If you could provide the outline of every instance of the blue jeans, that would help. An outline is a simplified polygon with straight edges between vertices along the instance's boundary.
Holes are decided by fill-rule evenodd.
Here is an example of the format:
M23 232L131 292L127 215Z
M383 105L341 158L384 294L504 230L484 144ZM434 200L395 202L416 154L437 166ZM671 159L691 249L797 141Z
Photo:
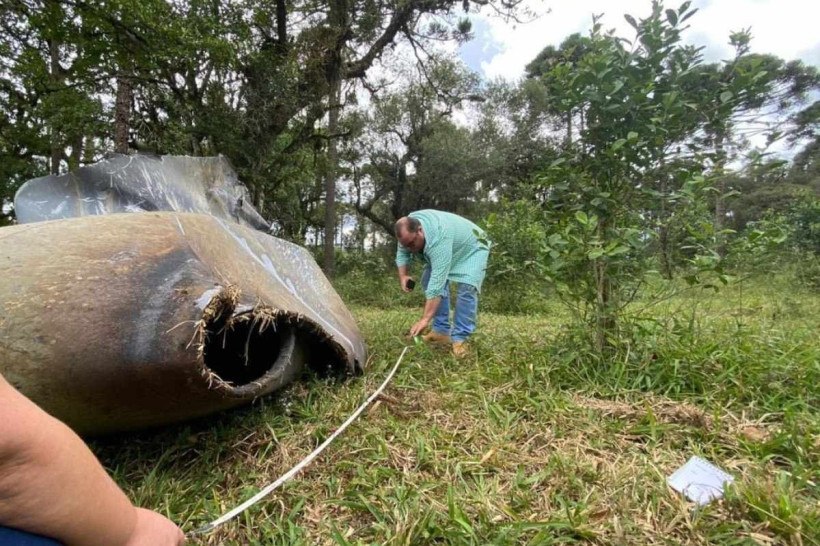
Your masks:
M52 539L6 527L0 525L0 545L7 546L60 546L60 543Z
M441 301L433 320L432 330L440 334L449 335L454 342L463 342L475 331L478 303L478 291L474 286L463 283L456 283L456 299L453 317L453 324L451 329L450 316L450 288L448 280L441 294ZM422 286L426 290L429 282L430 268L426 267L421 278Z

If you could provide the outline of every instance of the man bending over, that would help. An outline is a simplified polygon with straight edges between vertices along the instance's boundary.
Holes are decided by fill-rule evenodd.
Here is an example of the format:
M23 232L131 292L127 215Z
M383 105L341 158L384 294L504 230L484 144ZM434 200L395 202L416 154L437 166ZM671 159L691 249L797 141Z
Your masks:
M400 284L403 291L409 292L414 281L409 275L409 265L415 255L426 263L422 278L426 301L421 319L412 326L409 333L413 336L421 334L428 326L432 325L431 331L422 337L427 342L452 345L453 354L460 359L468 354L467 340L475 330L478 304L478 295L485 275L489 253L489 244L483 231L469 220L451 213L429 209L413 212L395 222L395 232L399 243L397 251L396 262ZM452 325L450 319L450 284L451 280L457 286Z

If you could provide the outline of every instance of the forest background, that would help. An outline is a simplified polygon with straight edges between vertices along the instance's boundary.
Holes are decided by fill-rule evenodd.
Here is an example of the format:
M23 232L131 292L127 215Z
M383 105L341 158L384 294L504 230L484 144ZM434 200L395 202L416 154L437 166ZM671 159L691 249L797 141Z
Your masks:
M97 161L110 152L226 156L276 236L307 246L362 322L373 351L382 357L394 347L377 325L421 302L399 293L391 274L394 250L393 221L413 210L435 207L468 216L486 229L494 248L481 305L488 316L484 352L501 351L497 364L528 376L520 387L526 392L534 378L605 398L648 392L736 412L773 426L748 450L759 479L774 461L777 476L745 489L737 506L756 533L794 541L817 535L818 419L817 293L820 286L820 81L815 65L752 51L752 31L740 28L726 37L733 53L722 61L706 62L702 47L682 40L687 25L699 15L690 2L672 6L648 2L642 14L624 14L629 32L613 32L594 16L588 32L570 34L529 59L521 81L485 80L458 60L453 48L470 40L476 10L523 25L534 15L518 0L356 0L304 1L144 0L11 0L0 7L0 225L14 223L13 194L27 178L66 172ZM509 324L537 328L551 317L558 319L542 332L550 347L536 343L524 353L509 344ZM450 506L445 510L458 529L477 522ZM582 523L569 522L573 534L589 527L590 510ZM496 528L482 521L486 540ZM521 534L548 532L524 526Z
M751 51L752 33L744 28L726 36L733 53L723 61L706 63L702 47L681 38L696 10L689 1L672 9L653 1L645 18L624 14L630 32L621 36L594 16L589 33L567 35L558 46L548 45L527 64L521 81L484 80L453 55L453 46L469 41L476 10L522 25L535 13L522 1L456 2L437 0L398 2L230 2L18 1L5 4L0 14L0 223L14 222L13 193L28 178L79 168L112 152L226 156L275 235L313 248L327 275L390 270L394 246L393 221L415 209L436 208L463 214L486 228L495 248L488 281L514 287L504 299L504 310L521 310L547 290L567 303L581 323L591 325L598 353L613 345L630 303L652 274L701 286L728 283L727 266L743 263L745 272L760 272L763 255L777 247L799 262L800 282L817 282L819 81L816 66Z

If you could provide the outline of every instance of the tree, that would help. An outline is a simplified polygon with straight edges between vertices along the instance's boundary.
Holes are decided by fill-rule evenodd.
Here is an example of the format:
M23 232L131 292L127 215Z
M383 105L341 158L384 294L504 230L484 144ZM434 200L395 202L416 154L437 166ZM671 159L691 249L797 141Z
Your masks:
M590 39L575 33L566 38L557 49L551 45L544 48L525 68L527 78L537 80L539 85L534 88L544 88L547 98L545 102L546 109L549 113L561 117L565 130L564 146L569 148L573 141L573 127L576 122L582 128L584 123L583 110L579 111L574 110L572 104L560 99L561 94L554 86L563 86L561 80L567 77L575 70L575 66L590 50Z
M552 100L566 111L576 112L584 121L578 140L568 147L539 180L553 226L548 242L546 267L568 303L591 328L594 349L603 355L617 347L624 311L649 268L649 236L653 220L647 213L658 199L696 204L702 179L695 171L686 173L683 192L659 192L654 188L659 171L669 173L671 157L703 127L697 113L711 106L716 98L691 88L691 76L702 62L697 49L682 45L679 35L685 21L695 13L686 2L676 10L664 10L660 2L653 2L652 14L639 22L627 14L626 18L636 29L637 40L633 43L603 32L596 20L585 53L579 60L560 61L542 78L551 83Z
M820 133L813 140L806 144L802 150L795 155L792 162L791 167L786 175L789 182L796 184L807 185L813 188L814 192L820 192Z
M787 62L771 55L749 54L751 35L748 31L733 32L729 40L735 51L735 58L722 65L703 65L693 76L691 86L718 98L709 106L701 111L704 121L703 143L712 149L708 154L715 186L714 209L714 231L717 236L717 253L725 255L725 238L723 232L727 217L726 200L732 190L727 187L727 165L733 158L730 150L741 151L752 136L765 135L770 144L784 135L795 135L807 129L807 114L812 108L805 108L810 93L820 90L820 77L814 67L806 66L799 61Z
M358 163L351 169L355 210L392 236L394 221L412 211L423 208L437 208L465 213L476 198L479 184L488 180L481 152L475 145L475 140L468 129L457 126L450 118L453 111L477 93L477 79L461 66L450 62L440 61L428 67L427 76L412 80L406 88L378 99L365 122L370 131L354 144L367 150L365 156L353 159Z
M21 183L30 177L59 172L61 168L77 166L89 156L94 157L95 140L105 122L101 101L96 96L96 81L90 74L83 48L82 27L74 18L74 11L55 1L33 3L20 1L4 4L0 11L0 134L1 219L7 223L13 212L10 207L14 193Z
M336 209L336 176L338 169L338 158L335 135L338 129L338 121L340 105L341 81L337 80L329 98L330 105L328 127L329 136L327 156L327 169L324 186L325 190L325 219L323 269L326 275L330 278L334 277L335 259Z
M726 178L727 189L735 193L727 200L727 215L732 229L739 232L745 229L748 224L759 222L769 215L788 216L804 204L820 198L820 174L817 167L818 146L816 140L809 143L796 155L790 164L783 160L762 158L757 162L753 162L742 171Z
M457 8L470 9L470 3L451 0L391 0L377 4L367 0L316 2L251 2L153 0L137 3L120 0L15 0L0 7L0 62L4 68L0 90L4 110L0 138L6 147L2 152L18 161L24 156L41 165L43 158L60 168L97 159L102 151L127 148L161 153L226 154L251 190L255 203L264 214L281 208L269 197L294 184L282 174L328 137L321 127L334 85L366 80L368 70L399 40L411 45L422 59L430 41L467 36L470 26L455 18ZM72 89L98 108L79 108L71 127L60 128L60 118L72 110L67 102L46 99ZM515 14L520 0L487 2L506 15ZM23 132L31 143L39 139L37 150L16 146ZM21 104L38 115L18 114ZM100 99L109 96L118 97L112 106ZM310 193L305 187L292 193Z
M478 120L472 135L473 144L481 154L486 167L487 190L497 197L503 197L512 201L532 198L533 190L531 182L535 174L542 171L557 157L556 151L560 144L555 134L555 118L545 105L547 94L543 87L530 80L517 87L501 82L493 82L481 91L484 100L480 103Z

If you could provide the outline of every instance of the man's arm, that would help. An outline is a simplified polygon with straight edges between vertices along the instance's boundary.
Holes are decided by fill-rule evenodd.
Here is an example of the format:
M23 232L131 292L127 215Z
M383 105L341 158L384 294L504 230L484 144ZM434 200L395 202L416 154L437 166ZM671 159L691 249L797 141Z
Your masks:
M396 265L401 289L405 292L410 292L406 285L407 284L407 280L411 278L409 275L409 266L413 259L410 251L404 248L399 244L397 242L397 249L395 261Z
M452 260L452 239L445 236L429 246L425 251L428 257L430 266L430 275L425 292L426 300L421 319L412 326L409 333L412 337L419 334L431 323L441 301L441 294L444 289L450 269Z
M159 514L148 510L135 508L79 437L66 426L46 413L17 391L0 374L0 524L22 530L54 538L68 545L133 546L176 546L184 543L184 536L177 526Z
M409 273L409 269L408 265L398 265L397 268L400 285L401 289L405 292L410 292L411 290L407 286L407 281L411 279Z
M412 337L421 334L425 328L429 325L436 313L442 298L439 296L426 300L423 312L422 318L411 327L409 334Z

